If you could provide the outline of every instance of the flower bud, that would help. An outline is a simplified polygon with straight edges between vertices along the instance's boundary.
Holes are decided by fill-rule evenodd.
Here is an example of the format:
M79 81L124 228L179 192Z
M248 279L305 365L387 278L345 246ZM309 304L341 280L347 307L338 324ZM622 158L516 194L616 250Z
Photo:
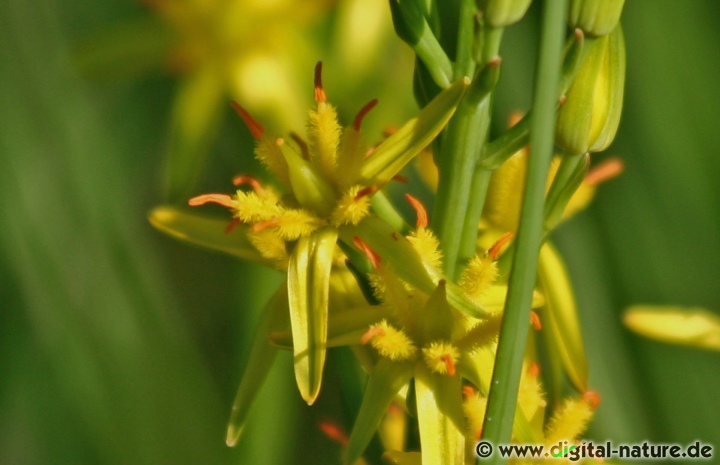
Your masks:
M555 143L559 148L572 154L579 154L602 151L609 146L616 134L620 119L623 99L625 75L625 45L621 28L618 26L611 34L598 39L594 42L567 93L565 102L558 112Z
M580 28L587 34L595 36L603 36L611 33L618 23L625 0L571 0L568 21L571 28Z
M524 16L532 0L477 0L478 9L483 12L483 17L487 25L496 28L500 28L508 26L517 22Z

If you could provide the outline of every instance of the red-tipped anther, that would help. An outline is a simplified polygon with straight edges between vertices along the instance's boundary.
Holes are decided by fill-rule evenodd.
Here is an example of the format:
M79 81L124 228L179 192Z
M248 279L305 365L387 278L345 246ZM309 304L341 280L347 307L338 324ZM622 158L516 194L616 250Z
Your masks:
M207 203L215 203L223 206L229 208L233 208L235 205L235 201L231 196L224 194L206 194L194 197L188 200L188 204L191 206L199 206L203 205Z
M354 244L365 254L370 261L373 268L378 269L381 263L381 257L367 244L357 236L353 238Z
M349 439L346 433L340 426L333 422L328 420L325 420L320 423L319 427L322 432L329 438L335 441L343 446L347 446L349 443Z
M250 176L244 175L238 175L234 177L232 181L235 186L238 186L246 184L251 186L256 193L261 195L265 193L265 192L260 182L255 178Z
M383 136L387 138L394 134L398 131L398 128L394 126L389 126L382 132Z
M359 191L358 192L354 198L354 200L358 200L363 197L372 195L378 191L378 187L376 186L371 186L364 188Z
M234 218L233 220L229 222L227 226L226 225L225 233L228 234L234 230L241 222L239 218Z
M537 331L541 330L542 328L541 321L539 316L538 313L531 309L530 314L530 318L533 328Z
M404 412L400 406L393 402L390 405L387 412L389 416L393 416L396 417L400 416L404 414Z
M378 101L377 99L373 99L360 110L356 116L353 123L353 127L356 132L360 132L360 127L363 119L367 114L371 110L377 105Z
M411 205L415 209L417 217L416 226L418 228L424 228L428 226L428 216L427 211L422 203L417 199L409 194L405 194L405 198Z
M538 363L536 362L531 362L528 368L528 374L532 377L538 377L540 374L540 367Z
M280 222L279 218L273 218L268 220L256 223L251 227L251 232L260 232L269 227L274 227L278 226Z
M327 101L327 97L322 85L322 63L320 60L316 65L315 69L314 80L315 93L314 95L315 101L319 103L323 103Z
M384 336L385 332L381 328L377 326L371 326L366 333L363 334L361 338L361 345L367 345L371 340L377 336Z
M488 251L488 255L494 260L497 260L501 253L505 245L511 240L514 235L512 232L507 232L496 241L493 245Z
M231 100L231 104L240 117L241 117L254 138L259 140L265 132L265 128L257 121L241 106L236 102Z
M583 400L594 410L600 405L601 399L598 393L591 390L587 390L583 395Z
M456 372L455 366L451 355L448 354L446 355L441 356L441 360L443 361L447 368L447 373L449 376L453 376L457 373Z
M621 174L624 169L624 164L619 158L610 158L592 168L583 181L590 186L596 186Z
M462 388L462 393L464 398L469 398L475 395L475 390L472 386L468 385L464 385Z
M398 174L398 175L393 176L392 180L394 180L401 183L406 184L409 182L407 177Z
M300 148L303 159L310 160L310 154L308 145L298 134L294 132L290 132L290 136L293 140Z
M512 128L513 127L522 120L524 116L522 112L514 111L509 114L507 125L508 123L508 128Z

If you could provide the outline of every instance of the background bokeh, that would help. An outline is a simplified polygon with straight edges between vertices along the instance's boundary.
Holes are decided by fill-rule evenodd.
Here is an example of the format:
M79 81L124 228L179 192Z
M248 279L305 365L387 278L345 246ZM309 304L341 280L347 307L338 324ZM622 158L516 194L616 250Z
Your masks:
M224 445L225 423L245 358L257 312L282 277L276 273L174 242L153 230L146 220L148 209L162 201L163 156L177 79L160 68L144 73L112 73L101 80L79 71L78 50L99 33L149 13L140 3L78 0L0 1L0 268L0 464L121 464L338 463L339 447L320 433L316 425L325 417L348 426L348 409L337 389L347 353L333 353L319 406L307 408L296 393L289 356L280 359L258 402L244 438L235 450ZM591 384L603 398L589 437L619 441L691 442L697 439L720 446L720 354L646 341L624 330L619 319L624 308L635 303L674 304L720 310L720 6L715 0L627 0L624 22L628 52L626 103L620 132L609 153L625 160L626 173L602 187L592 207L563 226L555 237L573 277L591 369ZM331 11L304 30L317 46L295 57L299 68L308 71L295 77L307 91L300 109L311 99L313 63L325 60L328 95L345 109L345 121L370 98L386 96L368 120L371 135L411 114L411 57L408 48L389 33L379 39L381 53L366 73L342 60L354 51L334 30L342 15ZM508 30L503 45L503 75L496 103L498 130L511 110L528 109L538 28L535 8L526 20ZM226 121L220 124L197 192L228 189L230 178L239 171L260 172L250 160L251 139L228 109ZM378 20L389 31L386 14Z

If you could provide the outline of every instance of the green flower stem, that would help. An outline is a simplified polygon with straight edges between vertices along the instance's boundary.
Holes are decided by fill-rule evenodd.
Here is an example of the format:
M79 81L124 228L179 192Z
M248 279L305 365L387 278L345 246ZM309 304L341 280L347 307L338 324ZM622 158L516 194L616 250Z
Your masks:
M487 136L489 125L489 114L490 98L485 98L478 107L468 105L464 99L446 129L442 139L440 156L437 162L440 176L433 217L433 228L439 238L444 258L446 276L454 281L462 230L465 222L465 213L468 207L474 169Z
M531 113L527 113L523 119L496 139L486 145L485 151L478 167L493 170L497 168L510 156L515 153L527 144L529 135L529 129L531 118Z
M476 12L475 0L461 0L457 44L455 71L454 79L456 80L465 76L472 77L474 71L475 63L472 57L472 51L474 36L474 19Z
M483 207L490 172L475 174L475 169L488 138L492 94L481 100L477 105L470 104L467 98L463 100L447 128L442 141L438 165L440 177L433 218L433 228L438 234L443 252L446 274L449 279L457 278L458 258L467 258L470 243L474 252L474 243L477 236L477 224ZM494 29L483 42L482 58L488 61L497 56L502 34L502 29ZM471 48L458 49L469 54L465 58L470 59ZM472 28L474 23L467 21L466 27ZM474 227L466 226L474 220ZM466 218L469 210L471 219Z
M543 5L540 51L534 91L533 111L537 117L533 118L530 127L530 144L532 151L529 161L527 178L512 270L510 275L508 292L483 430L483 438L494 444L507 443L511 438L522 364L525 350L532 295L537 276L538 256L543 233L543 203L548 168L553 151L553 140L556 105L556 92L559 83L567 7L567 0L546 1ZM505 459L495 454L488 463L495 464L505 463Z
M485 201L492 173L492 170L477 166L473 175L470 198L465 216L458 254L458 259L456 269L456 276L460 274L465 263L475 255L478 232L478 227Z

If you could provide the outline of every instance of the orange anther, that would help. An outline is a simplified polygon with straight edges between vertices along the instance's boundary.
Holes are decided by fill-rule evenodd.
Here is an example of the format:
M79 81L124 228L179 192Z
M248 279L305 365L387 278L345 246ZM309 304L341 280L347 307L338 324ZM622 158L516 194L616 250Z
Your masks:
M558 102L558 106L559 108L563 106L567 100L567 97L564 95L563 95L559 98Z
M422 203L417 199L409 194L405 194L406 199L416 211L417 219L416 224L417 228L423 228L427 227L429 223L427 211Z
M540 367L538 363L536 362L531 362L528 368L528 374L532 377L538 377L540 374Z
M507 232L496 241L493 245L488 251L488 255L494 260L497 260L501 253L504 246L511 240L514 235L512 232Z
M273 218L268 220L256 223L251 227L251 232L260 232L267 228L272 227L278 226L280 222L279 218Z
M315 69L314 80L314 84L315 90L314 97L316 102L321 103L327 102L327 97L322 85L322 63L320 60L316 65Z
M367 345L371 340L377 336L382 336L386 335L382 328L375 326L371 326L366 333L363 334L361 338L361 345Z
M456 372L455 366L451 355L447 354L442 356L441 357L442 362L443 361L447 368L447 373L449 376L453 376L457 373Z
M259 140L265 131L265 128L257 121L241 106L235 101L231 101L231 104L240 117L241 117L254 138Z
M290 132L290 136L293 140L300 148L303 159L308 160L310 159L310 154L309 149L307 144L298 134L294 132Z
M223 206L229 208L233 208L235 205L235 201L231 196L224 194L206 194L194 197L188 200L188 204L191 206L199 206L203 205L207 203L215 203Z
M542 328L541 321L539 316L538 313L531 309L530 314L530 318L533 328L537 331L541 330Z
M349 442L349 438L345 432L340 426L333 422L328 420L325 420L320 423L319 427L322 432L329 438L335 441L344 446L347 446Z
M512 128L514 126L522 120L524 116L523 113L516 111L512 111L508 118L508 128Z
M373 99L360 110L356 116L354 120L353 125L354 129L359 132L362 121L369 111L378 103L378 99Z
M401 183L406 184L409 182L407 177L400 175L396 175L391 179Z
M354 244L365 254L370 261L373 268L378 269L381 263L381 258L371 247L358 237L357 236L353 238Z
M366 159L370 157L373 154L377 147L376 146L372 146L366 151L364 155L364 159Z
M475 395L476 391L475 390L472 386L468 385L464 385L462 388L462 393L464 398L469 398Z
M387 412L389 416L395 416L395 417L403 415L404 413L401 407L396 404L393 401L388 408L388 412Z
M260 182L255 178L250 176L244 175L238 175L233 178L232 182L236 186L238 186L246 184L250 185L255 192L261 195L265 193L265 192Z
M583 181L590 186L596 186L621 174L624 169L624 164L619 158L610 158L592 168Z
M387 138L388 137L389 137L397 132L398 128L394 126L388 126L383 132L383 136Z
M226 226L225 233L228 234L234 230L236 226L237 226L241 223L240 219L236 218L235 218Z
M371 186L364 188L359 191L358 192L354 198L354 200L358 200L363 197L372 195L378 191L378 187L376 186Z
M601 399L598 393L591 390L587 390L583 395L583 400L594 410L599 406Z

